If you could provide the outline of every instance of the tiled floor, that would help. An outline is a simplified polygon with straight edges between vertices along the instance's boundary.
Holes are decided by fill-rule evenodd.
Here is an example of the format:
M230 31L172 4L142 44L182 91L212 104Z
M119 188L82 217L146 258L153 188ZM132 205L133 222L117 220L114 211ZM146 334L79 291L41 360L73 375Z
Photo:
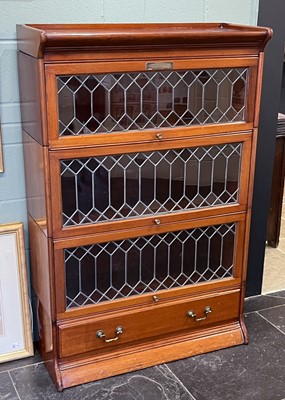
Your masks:
M281 226L280 234L279 239L280 239L278 248L274 248L267 246L265 254L264 269L262 290L262 294L266 294L272 292L280 290L285 289L285 192L284 190L283 204Z
M248 346L243 345L202 355L179 361L111 378L65 390L61 393L57 392L43 364L38 355L32 358L0 365L0 399L11 400L21 399L26 400L54 400L58 399L69 400L83 400L87 399L100 400L285 400L285 290L273 294L253 297L246 300L246 324L249 332L250 342Z

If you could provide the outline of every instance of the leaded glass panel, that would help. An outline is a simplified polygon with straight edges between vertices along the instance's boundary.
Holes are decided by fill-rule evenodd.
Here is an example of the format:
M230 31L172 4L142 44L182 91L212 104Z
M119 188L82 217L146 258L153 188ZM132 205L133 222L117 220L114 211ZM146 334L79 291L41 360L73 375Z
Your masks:
M239 192L239 178L242 147L241 143L228 144L169 150L125 154L60 160L61 174L63 226L81 225L91 223L187 210L191 209L237 203Z
M194 124L224 123L244 121L246 108L246 91L248 72L248 68L225 68L221 69L193 70L158 71L83 75L71 75L57 76L59 131L59 136L104 133L122 131L152 129L163 127L188 126Z
M211 281L233 276L236 229L236 223L231 223L214 226L210 226L149 236L65 249L66 303L67 308L77 307L138 295L145 293Z

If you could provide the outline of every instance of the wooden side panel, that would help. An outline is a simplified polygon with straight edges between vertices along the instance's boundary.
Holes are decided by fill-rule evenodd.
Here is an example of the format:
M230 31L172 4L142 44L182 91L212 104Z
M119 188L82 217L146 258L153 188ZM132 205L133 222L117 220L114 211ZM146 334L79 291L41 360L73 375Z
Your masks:
M44 161L44 148L23 130L24 157L25 165L25 169L26 191L28 212L46 234L47 231L47 208L46 199Z
M20 52L18 54L18 63L19 79L20 91L21 113L22 124L23 130L33 137L37 142L44 145L47 143L45 125L45 103L44 105L45 91L43 83L43 62Z
M37 318L39 333L39 341L38 345L40 353L51 376L54 382L57 386L58 390L62 390L62 386L61 375L58 367L56 327L53 321L55 320L54 302L55 294L54 290L53 259L53 249L51 239L47 238L37 223L29 216L29 233L31 253L31 263L32 285L37 297L36 306L34 310Z
M40 339L40 345L44 353L51 352L53 348L52 322L54 314L53 307L53 281L51 269L52 263L52 247L51 239L47 238L41 229L33 219L29 215L29 230L31 249L31 261L32 285L38 300L38 312Z

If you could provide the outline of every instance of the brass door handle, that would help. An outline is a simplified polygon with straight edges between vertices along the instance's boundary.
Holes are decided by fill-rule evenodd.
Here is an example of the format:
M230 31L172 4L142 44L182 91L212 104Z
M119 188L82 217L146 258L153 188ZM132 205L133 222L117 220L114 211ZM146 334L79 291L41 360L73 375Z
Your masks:
M197 318L196 313L192 310L188 311L187 314L190 318L192 318L197 322L205 320L212 311L211 307L210 306L206 306L208 307L205 307L204 312L205 316L200 318Z
M123 333L123 328L122 326L118 326L115 331L116 337L108 339L105 338L105 332L102 330L97 331L96 334L97 338L102 339L100 338L104 339L105 342L108 343L115 341L117 341L119 339L119 335Z

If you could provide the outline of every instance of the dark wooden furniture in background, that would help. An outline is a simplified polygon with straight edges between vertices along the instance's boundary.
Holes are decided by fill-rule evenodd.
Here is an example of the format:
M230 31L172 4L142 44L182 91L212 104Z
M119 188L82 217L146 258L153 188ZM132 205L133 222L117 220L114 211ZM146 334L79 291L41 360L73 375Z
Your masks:
M264 47L271 35L271 29L212 23L208 24L82 25L18 25L20 83L33 286L38 299L37 311L40 331L40 351L54 381L59 389L156 364L247 342L243 311L255 157Z
M267 241L268 245L274 247L278 247L279 241L281 223L282 213L282 208L284 188L285 170L285 115L279 113L277 128L276 142L274 162L271 193L270 206L268 218L267 233Z

